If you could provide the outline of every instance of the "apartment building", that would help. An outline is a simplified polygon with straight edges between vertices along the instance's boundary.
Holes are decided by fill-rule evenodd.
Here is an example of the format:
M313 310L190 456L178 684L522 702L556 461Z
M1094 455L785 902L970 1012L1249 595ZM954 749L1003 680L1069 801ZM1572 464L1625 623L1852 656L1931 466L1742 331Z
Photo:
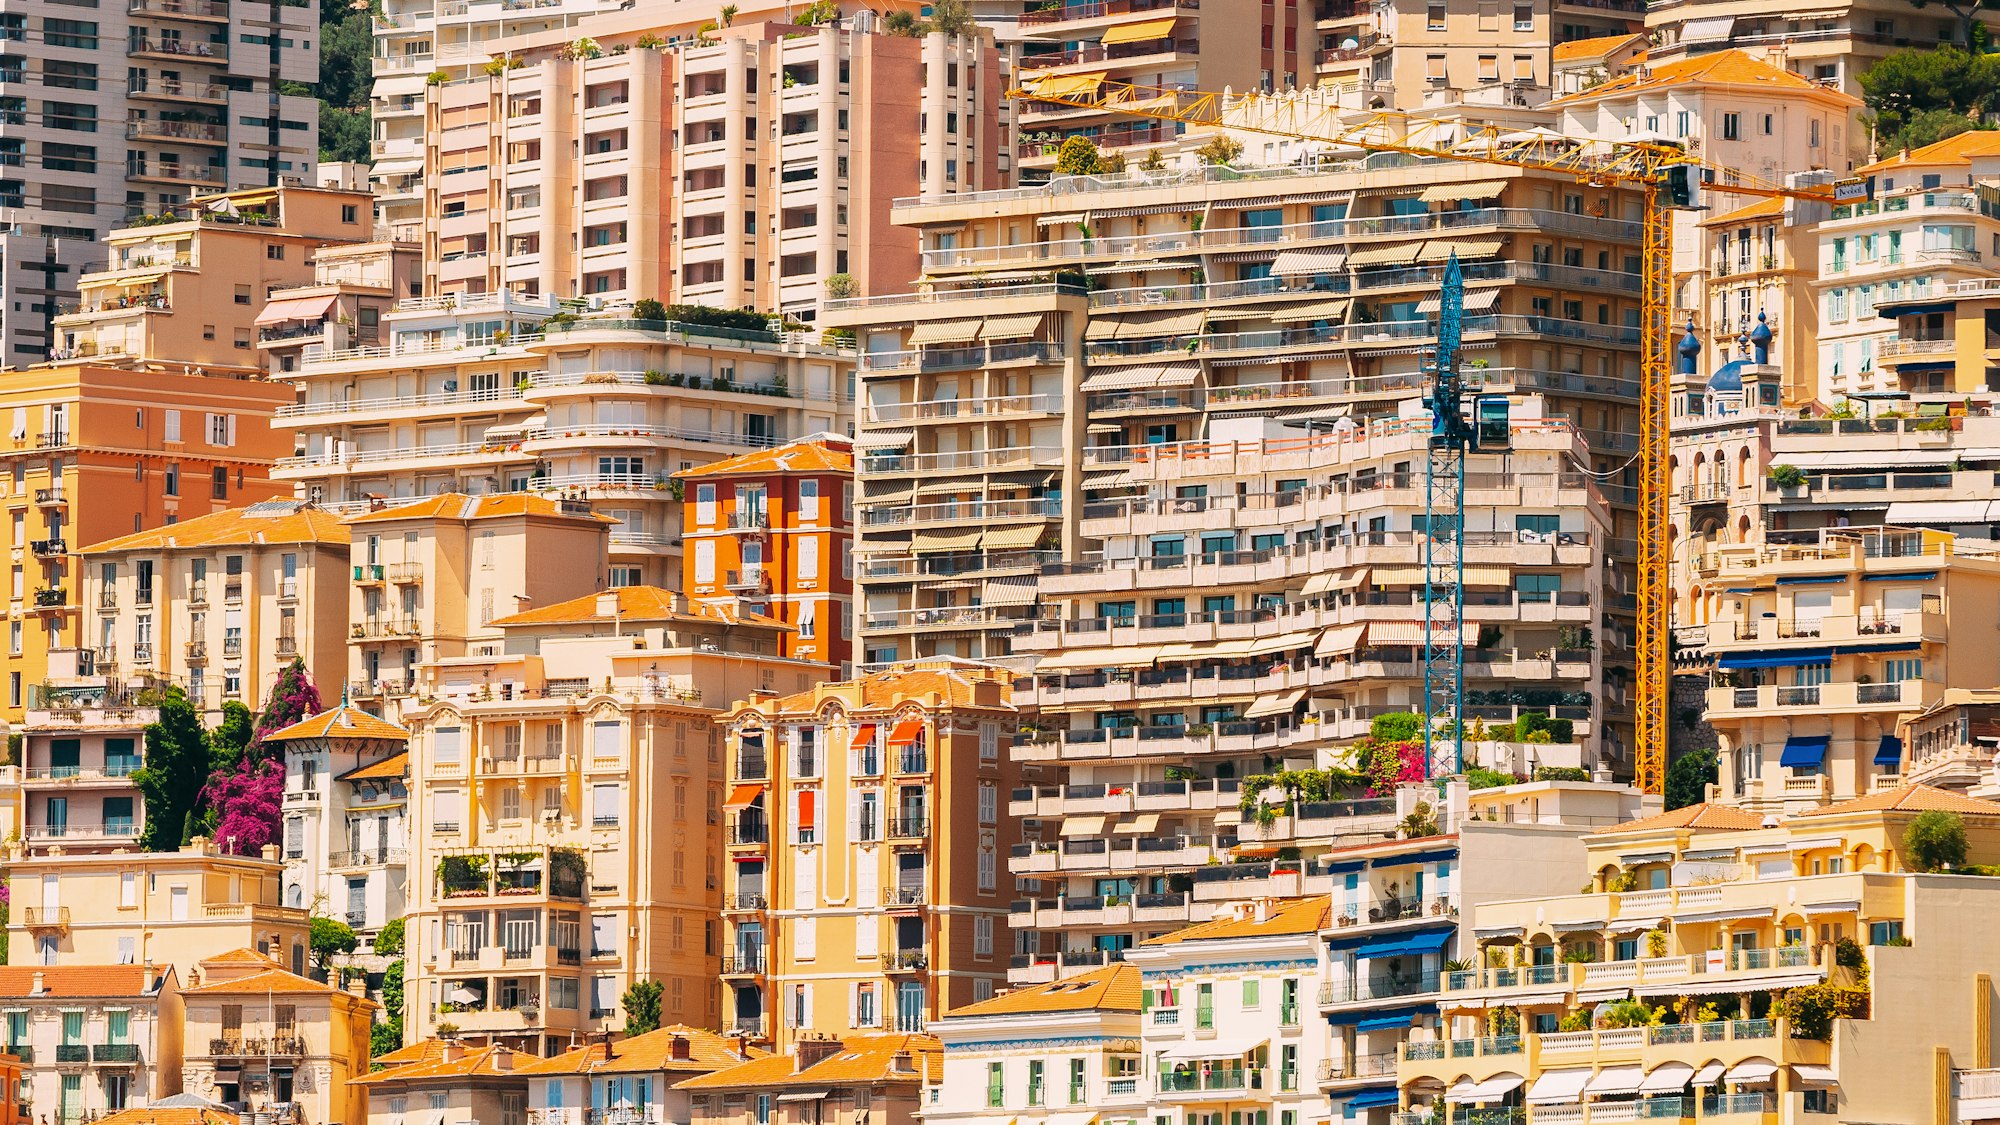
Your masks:
M29 1099L31 1092L25 1083L25 1071L23 1061L0 1050L0 1125L25 1125L29 1120Z
M87 546L80 551L85 629L93 669L109 684L164 681L181 685L190 699L216 722L224 702L235 701L257 711L282 670L300 661L314 677L337 683L347 665L350 533L339 517L297 500L279 499L221 511Z
M731 789L724 807L729 819L723 893L722 1026L782 1052L804 1047L813 1033L916 1032L949 1009L990 996L1005 979L1007 914L1001 867L1020 830L999 806L1019 775L1007 752L1017 714L1004 670L955 662L928 661L778 696L754 695L728 715Z
M527 1077L529 1104L538 1108L543 1125L580 1125L588 1119L626 1118L649 1121L691 1121L693 1094L677 1087L683 1080L737 1065L755 1057L740 1040L676 1022L636 1036L584 1045L549 1059L524 1062L517 1072Z
M14 218L0 245L6 275L0 285L5 364L20 366L46 359L64 335L52 322L60 307L77 300L79 276L103 263L103 236L132 219L170 212L194 193L276 185L288 177L310 177L318 155L316 100L283 92L283 84L318 81L314 13L294 7L234 7L211 0L145 0L120 12L36 0L8 11L8 37L21 44L0 72L0 110L10 128L5 150L17 157L0 185L0 198ZM102 141L123 129L123 143Z
M352 588L349 604L349 698L386 706L415 692L421 663L495 652L504 634L497 622L522 610L559 605L603 587L609 517L594 515L587 505L526 494L474 496L446 493L415 502L377 508L349 518Z
M522 491L586 502L612 518L610 582L675 587L683 575L680 501L672 473L819 432L848 432L854 352L792 334L612 316L577 318L552 300L485 295L406 299L383 318L381 344L336 350L307 345L296 373L279 373L297 386L300 401L281 410L276 423L291 432L300 452L274 470L306 497L338 510L450 491L478 495Z
M53 321L60 339L48 358L163 365L184 371L249 372L262 369L257 320L271 291L312 281L314 250L326 242L364 243L372 231L371 202L367 193L291 185L194 197L184 208L187 214L112 230L106 236L104 268L80 276L81 300Z
M1556 45L1552 52L1553 92L1558 98L1577 94L1608 80L1623 76L1642 62L1648 45L1645 35L1640 33L1616 33L1611 35L1565 41Z
M378 1005L357 993L286 971L268 958L248 949L205 959L191 971L180 995L184 1014L183 1091L218 1101L242 1114L341 1125L359 1125L366 1120L366 1092L352 1081L369 1073L371 1028Z
M32 1113L60 1123L80 1122L155 1104L179 1092L184 1024L179 980L174 969L135 964L85 964L40 966L18 963L0 967L0 995L7 997L0 1038L7 1054L19 1060L20 1076L14 1105L25 1107L23 1121Z
M898 290L919 272L915 247L889 225L889 201L895 197L983 190L1002 185L999 110L1005 80L989 37L982 34L886 34L872 11L813 26L793 22L793 9L768 1L718 21L719 9L705 6L673 19L643 7L585 19L575 26L483 45L496 62L463 80L424 89L430 144L424 169L425 281L429 294L519 292L626 305L643 298L769 311L809 323L828 294L827 278L842 275L860 292Z
M854 457L849 439L822 433L770 449L740 455L676 474L684 493L682 539L686 545L681 587L696 604L739 605L784 622L791 630L783 636L784 655L834 665L846 679L852 663Z
M925 289L834 303L826 319L855 328L862 342L859 436L862 666L934 655L1000 659L1040 595L1034 569L1055 560L1088 564L1099 550L1082 517L1092 506L1140 494L1121 480L1149 445L1201 439L1224 417L1350 413L1352 422L1392 416L1419 392L1442 263L1456 252L1467 276L1467 369L1487 391L1543 395L1545 416L1566 418L1589 445L1588 468L1610 474L1612 558L1627 558L1632 525L1629 458L1636 445L1638 205L1631 196L1528 173L1447 163L1368 170L1365 162L1241 175L1227 169L1099 178L1061 193L1039 187L910 205L896 214L925 240ZM1006 579L1008 604L988 607L987 584ZM1616 601L1605 635L1630 629ZM1612 567L1614 594L1630 592L1623 564ZM1020 280L1000 285L974 280L999 269ZM1089 288L1064 279L1086 268L1096 274Z
M924 1111L924 1087L939 1078L940 1058L938 1041L924 1034L879 1034L827 1035L799 1040L791 1053L756 1058L681 1082L677 1088L691 1093L691 1125L869 1125L915 1125Z
M1831 215L1827 204L1774 198L1727 210L1698 222L1699 264L1694 274L1676 280L1677 334L1688 325L1697 325L1699 354L1710 359L1703 366L1715 373L1738 361L1772 364L1783 375L1778 405L1796 411L1822 400L1818 365L1819 303L1815 290L1818 260L1817 224Z
M1954 314L1957 289L1968 282L1976 297L1992 271L1980 262L2000 241L2000 190L1979 185L2000 172L2000 143L1960 136L1862 168L1874 187L1871 199L1834 208L1831 218L1819 224L1820 365L1826 398L1869 398L1956 403L1987 386L1983 305L1972 304L1962 330ZM1976 362L1960 367L1954 336L1966 333Z
M407 1122L413 1114L431 1113L435 1119L470 1122L525 1118L527 1080L515 1070L538 1059L498 1044L479 1045L457 1038L429 1039L375 1060L386 1067L352 1080L367 1093L367 1121ZM405 1052L417 1057L403 1059Z
M1879 774L1900 773L1899 717L1927 709L1947 689L1991 686L2000 671L1991 657L1976 649L1949 650L1950 622L1983 615L1996 596L2000 562L1980 543L1936 531L1882 527L1823 530L1813 542L1719 547L1713 552L1723 594L1718 614L1708 622L1706 649L1717 669L1705 716L1721 738L1721 791L1731 802L1754 811L1792 810L1866 795Z
M346 702L265 736L264 741L281 749L286 774L283 804L284 820L285 900L290 906L314 906L351 927L361 941L363 954L372 952L373 940L390 920L404 917L408 868L407 802L410 783L406 730Z
M1905 827L1925 810L1953 813L1965 822L1974 863L1996 853L2000 806L1920 786L1900 786L1780 819L1713 805L1697 805L1598 832L1588 840L1589 892L1489 903L1472 912L1480 946L1476 967L1447 974L1439 1007L1452 1021L1447 1037L1403 1046L1396 1070L1403 1103L1419 1114L1443 1103L1560 1121L1757 1117L1766 1121L1871 1120L1928 1099L1946 1105L1953 1069L1986 1061L1987 1027L1978 979L1993 971L1991 950L1974 938L1995 914L1994 888L1976 876L1912 874L1900 853ZM1779 1000L1827 1000L1832 1010Z
M131 775L143 766L144 729L158 718L158 708L137 706L125 691L110 691L102 680L63 679L74 688L48 689L25 714L18 757L19 839L29 853L42 854L58 848L67 854L114 852L134 847L145 826L145 801Z
M495 620L499 638L475 651L427 658L400 721L410 730L410 879L407 910L406 1029L412 1043L450 1024L461 1035L547 1054L622 1024L622 993L637 980L661 982L663 1010L714 1024L722 938L714 911L723 890L723 703L754 691L803 690L826 668L778 656L777 622L692 608L676 594L629 586Z
M66 363L31 367L11 373L0 393L0 416L9 419L10 430L0 445L0 481L15 564L5 668L9 682L0 717L16 723L54 670L69 676L93 676L81 601L82 563L72 548L287 494L288 489L267 479L285 441L267 425L278 404L291 401L290 389L254 380Z
M245 948L302 972L306 969L308 911L280 903L281 866L276 856L228 855L218 842L199 838L176 852L30 853L18 845L8 848L2 864L15 889L15 908L7 925L8 963L22 966L157 965L178 968L183 986L192 984L188 974L202 959Z
M1055 983L1022 986L984 1001L953 1009L928 1028L943 1046L939 1079L931 1086L924 1120L955 1125L1005 1113L1028 1125L1056 1125L1088 1107L1107 1122L1137 1121L1144 1111L1137 1105L1121 1114L1120 1102L1140 1097L1141 1037L1144 1019L1140 969L1121 962Z
M421 296L421 247L408 241L370 241L323 244L310 253L311 278L289 287L271 288L253 320L260 368L277 376L300 371L308 349L342 354L352 349L381 348L387 339L383 318L403 300Z
M1993 799L1994 744L2000 730L1995 721L2000 718L2000 694L1991 689L1950 689L1926 710L1905 720L1898 737L1905 748L1900 780L1963 793L1982 799Z
M1728 50L1746 50L1812 81L1858 96L1863 93L1858 77L1876 61L1898 51L1967 45L1957 17L1942 9L1927 11L1884 0L1850 0L1809 10L1773 4L1739 4L1722 0L1701 0L1647 8L1644 27L1652 41L1647 60L1655 66ZM1972 17L1992 31L1996 23L1991 15L1974 10Z

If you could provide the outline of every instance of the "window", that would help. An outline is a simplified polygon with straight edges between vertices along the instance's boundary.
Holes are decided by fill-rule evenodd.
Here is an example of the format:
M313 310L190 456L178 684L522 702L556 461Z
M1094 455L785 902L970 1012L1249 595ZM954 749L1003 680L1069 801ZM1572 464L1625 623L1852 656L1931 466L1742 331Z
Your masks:
M1514 31L1534 31L1534 6L1530 4L1516 3L1514 7Z
M1206 1030L1214 1028L1214 984L1206 982L1198 984L1196 994L1196 1029Z
M998 1108L1004 1105L1004 1063L991 1061L988 1065L987 1104L989 1108Z
M1547 603L1553 601L1560 590L1561 580L1559 575L1531 574L1516 574L1515 587L1517 600L1522 603Z
M1741 140L1741 129L1740 114L1735 112L1730 112L1722 114L1722 126L1723 140Z
M1874 946L1882 946L1900 944L1903 937L1903 922L1899 920L1870 922L1869 945Z
M1444 32L1447 26L1446 5L1442 0L1430 0L1427 6L1427 32Z

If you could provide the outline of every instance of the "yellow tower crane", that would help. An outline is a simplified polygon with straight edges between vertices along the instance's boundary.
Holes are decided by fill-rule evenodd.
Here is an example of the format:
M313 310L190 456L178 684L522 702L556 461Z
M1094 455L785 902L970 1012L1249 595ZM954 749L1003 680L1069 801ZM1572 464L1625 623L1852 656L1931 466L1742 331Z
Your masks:
M1645 793L1663 793L1666 768L1670 659L1668 538L1671 266L1671 209L1692 206L1694 190L1834 203L1862 197L1859 180L1795 188L1762 182L1741 173L1704 164L1678 145L1646 140L1614 141L1570 138L1546 129L1516 131L1498 126L1416 117L1387 110L1358 112L1340 107L1335 90L1232 94L1137 85L1087 76L1028 77L1009 97L1212 128L1238 130L1347 149L1560 173L1592 185L1638 187L1643 197L1642 241L1639 487L1636 566L1638 578L1635 690L1635 781Z

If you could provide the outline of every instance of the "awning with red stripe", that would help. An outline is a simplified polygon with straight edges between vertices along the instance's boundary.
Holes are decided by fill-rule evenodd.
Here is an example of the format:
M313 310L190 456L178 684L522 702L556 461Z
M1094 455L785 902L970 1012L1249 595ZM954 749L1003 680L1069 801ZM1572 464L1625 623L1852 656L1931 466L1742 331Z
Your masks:
M900 720L893 729L888 742L890 746L898 746L913 742L921 736L923 724L921 720L913 719Z

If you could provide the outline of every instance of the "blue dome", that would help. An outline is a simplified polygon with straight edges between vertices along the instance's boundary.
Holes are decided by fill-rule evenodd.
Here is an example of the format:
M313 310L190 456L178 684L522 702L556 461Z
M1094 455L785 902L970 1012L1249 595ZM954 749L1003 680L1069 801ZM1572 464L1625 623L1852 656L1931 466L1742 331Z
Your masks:
M1708 389L1717 392L1739 392L1743 391L1742 370L1746 363L1740 359L1725 364L1718 368L1708 381Z
M1759 345L1768 345L1773 338L1774 334L1767 322L1766 315L1760 312L1757 325L1750 332L1748 337L1752 344Z

